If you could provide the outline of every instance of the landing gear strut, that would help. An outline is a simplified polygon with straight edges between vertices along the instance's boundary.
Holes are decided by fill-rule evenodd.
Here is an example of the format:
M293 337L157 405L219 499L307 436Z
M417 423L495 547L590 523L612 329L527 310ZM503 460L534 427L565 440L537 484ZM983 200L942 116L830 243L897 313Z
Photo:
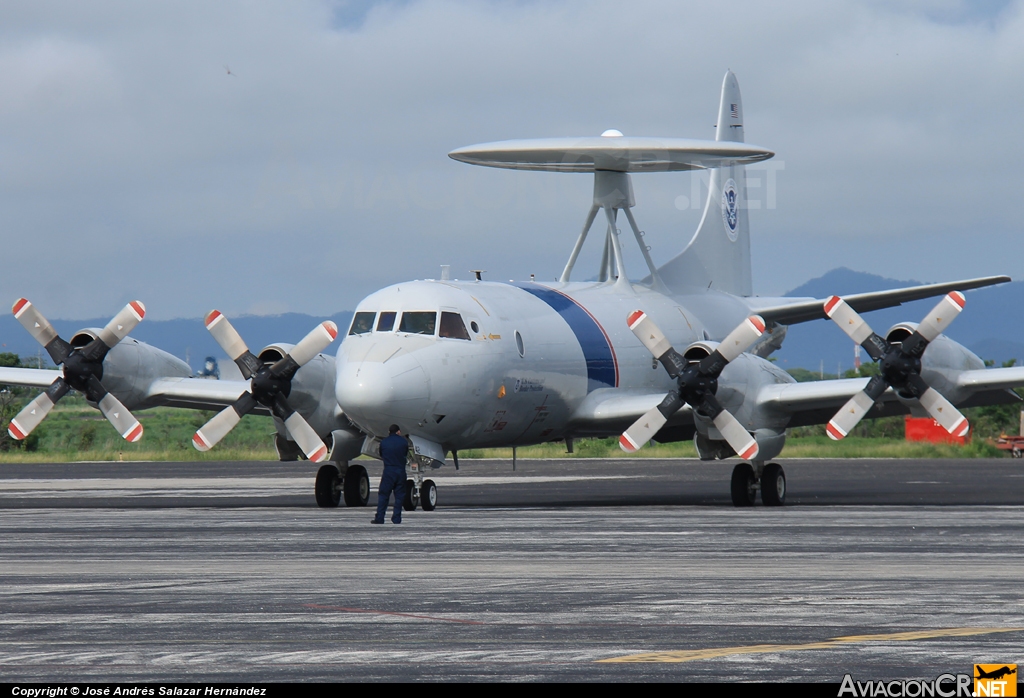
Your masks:
M416 457L408 464L412 477L406 480L406 489L403 507L404 511L414 511L420 506L426 511L432 511L436 508L437 498L437 490L436 485L431 479L424 479L423 474L424 465Z
M782 467L775 463L770 463L766 465L760 464L739 463L734 468L731 480L731 498L735 507L749 507L755 504L758 490L760 491L762 503L766 506L784 506L786 495L786 479Z

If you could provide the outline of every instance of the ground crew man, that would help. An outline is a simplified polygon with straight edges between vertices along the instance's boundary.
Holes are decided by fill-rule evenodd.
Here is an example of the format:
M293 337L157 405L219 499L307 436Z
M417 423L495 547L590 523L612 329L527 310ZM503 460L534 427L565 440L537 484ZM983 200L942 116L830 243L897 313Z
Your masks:
M406 483L406 464L409 446L398 425L392 424L389 429L389 435L380 443L380 454L384 463L384 467L378 490L378 502L376 516L370 523L377 524L384 524L389 497L394 493L394 507L391 521L395 524L400 524L405 497Z

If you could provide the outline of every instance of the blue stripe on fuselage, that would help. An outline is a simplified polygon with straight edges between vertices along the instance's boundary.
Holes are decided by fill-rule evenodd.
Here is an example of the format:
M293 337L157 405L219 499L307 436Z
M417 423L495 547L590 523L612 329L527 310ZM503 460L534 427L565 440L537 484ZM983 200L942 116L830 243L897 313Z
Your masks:
M584 354L588 377L588 393L598 388L617 387L618 382L617 369L613 350L604 331L590 313L569 296L554 290L534 284L513 282L513 285L527 292L545 302L565 320L577 339Z

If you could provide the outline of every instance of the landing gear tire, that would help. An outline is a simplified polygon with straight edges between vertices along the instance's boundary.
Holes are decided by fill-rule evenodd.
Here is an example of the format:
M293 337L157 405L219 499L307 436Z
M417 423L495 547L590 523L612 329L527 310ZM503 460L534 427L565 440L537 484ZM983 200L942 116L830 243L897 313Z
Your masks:
M755 486L756 480L752 466L748 463L741 463L736 465L733 471L731 481L731 495L732 501L735 507L746 507L753 506L756 500L756 495Z
M315 485L315 497L317 505L324 508L333 508L339 505L341 498L341 479L339 469L331 463L320 467L316 476Z
M414 493L416 488L415 481L411 479L407 479L405 485L405 494L403 506L404 511L415 511L417 507L417 503L414 497Z
M761 495L762 503L766 506L781 506L785 504L786 490L786 481L784 472L781 466L775 463L770 463L764 468L761 479Z
M432 511L436 508L437 496L437 491L435 483L431 480L427 479L422 484L420 491L420 501L424 511Z
M364 467L359 465L350 465L345 475L343 488L345 502L347 507L366 506L369 500L369 482L368 475Z

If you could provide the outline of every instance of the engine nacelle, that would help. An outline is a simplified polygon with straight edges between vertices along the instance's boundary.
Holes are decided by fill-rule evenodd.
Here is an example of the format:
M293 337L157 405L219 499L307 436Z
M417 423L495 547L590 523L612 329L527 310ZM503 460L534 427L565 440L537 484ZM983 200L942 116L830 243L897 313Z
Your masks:
M715 395L719 403L736 417L741 424L751 427L755 424L761 426L753 433L759 448L759 459L771 459L780 453L785 441L785 430L787 419L777 413L760 409L755 399L747 400L747 396L756 396L764 385L796 382L789 374L771 362L749 353L744 353L728 364L723 370L718 380L718 388ZM724 458L734 455L734 451L710 421L695 413L694 418L698 432L694 440L701 458L706 460ZM717 341L704 340L689 344L682 354L688 361L698 362L711 354L720 345Z
M333 356L320 354L299 369L292 380L291 390L288 396L288 403L305 418L310 425L330 446L332 442L330 436L333 431L341 429L351 429L351 425L341 412L334 393L335 375L335 360ZM287 343L275 343L262 348L257 357L266 363L273 363L281 359L290 352L295 345ZM275 418L275 426L280 436L289 438L282 422Z
M922 368L921 375L927 384L942 394L955 405L971 395L967 390L957 388L957 378L960 371L985 369L984 363L979 357L962 345L944 335L940 335L929 343L921 357ZM916 331L918 323L904 322L895 325L886 332L885 339L890 343L900 343ZM915 400L903 401L916 410L919 406Z
M142 409L156 404L147 400L150 385L157 379L172 377L190 377L193 371L184 361L164 351L127 336L109 351L103 361L103 372L101 377L104 387L120 400L128 410ZM73 347L85 346L98 337L99 329L89 328L78 331L69 341Z

